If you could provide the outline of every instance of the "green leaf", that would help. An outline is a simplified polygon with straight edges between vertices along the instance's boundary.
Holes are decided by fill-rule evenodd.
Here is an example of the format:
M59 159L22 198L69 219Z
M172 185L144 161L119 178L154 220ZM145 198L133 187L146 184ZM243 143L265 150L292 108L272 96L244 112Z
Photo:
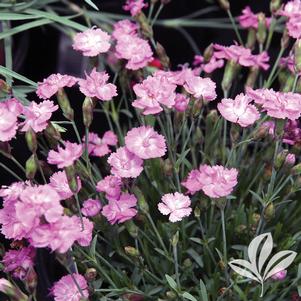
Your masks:
M35 21L29 22L2 32L0 34L0 40L13 35L30 29L52 23L54 21L45 19L41 19Z
M182 153L177 161L176 160L175 166L176 170L178 170L184 160L189 152L190 152L190 148L188 149Z
M38 16L29 15L25 14L12 13L6 12L0 12L0 19L1 21L18 20L38 19L40 19L40 17Z
M98 7L90 0L86 0L84 1L96 10L99 11Z
M177 290L177 285L174 279L170 276L166 274L165 273L165 277L169 285L172 289Z
M189 293L186 292L182 294L182 297L189 300L194 301L199 301Z
M209 300L207 290L205 284L201 278L200 280L200 286L201 296L202 300L200 301L207 301Z
M90 247L90 251L89 249L91 257L95 258L96 249L97 237L97 233L94 237Z
M17 73L3 66L0 66L0 75L9 76L10 76L28 84L36 88L37 86L37 84L24 76Z
M195 260L198 265L202 268L204 267L204 264L202 258L194 249L191 248L187 250L187 253Z

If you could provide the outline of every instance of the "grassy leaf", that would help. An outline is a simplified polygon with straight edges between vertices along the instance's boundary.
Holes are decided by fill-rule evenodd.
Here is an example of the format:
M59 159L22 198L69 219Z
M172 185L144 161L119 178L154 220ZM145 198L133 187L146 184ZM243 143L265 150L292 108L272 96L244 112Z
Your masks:
M24 76L21 75L3 66L0 66L0 75L9 76L10 76L28 84L36 88L37 86L37 84Z
M198 300L189 293L186 292L182 294L182 297L189 300L193 301L197 301Z
M169 285L172 289L177 290L177 285L174 279L170 276L166 274L165 277Z
M209 300L207 291L205 283L201 280L203 279L200 279L200 288L202 300L200 301L207 301Z
M90 0L86 0L84 1L96 10L99 11L98 7Z

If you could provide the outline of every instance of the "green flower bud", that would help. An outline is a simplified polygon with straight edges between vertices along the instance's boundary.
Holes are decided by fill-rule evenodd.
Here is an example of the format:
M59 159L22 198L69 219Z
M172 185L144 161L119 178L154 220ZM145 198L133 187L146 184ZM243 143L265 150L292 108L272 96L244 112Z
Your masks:
M275 167L277 170L281 168L283 165L287 156L288 152L287 150L285 150L281 151L281 152L277 154L275 161Z
M177 298L177 296L175 292L171 291L167 291L166 294L167 299L170 300L176 300Z
M281 0L271 0L270 5L270 10L272 14L274 14L278 11L281 6Z
M195 207L194 211L194 215L196 218L200 218L201 212L200 208L198 207L199 206Z
M11 88L4 80L0 79L0 92L6 94L11 94Z
M36 153L37 147L37 139L36 134L32 128L28 128L30 129L25 133L25 137L27 145L29 149L32 153Z
M31 180L34 179L35 176L38 168L38 164L37 159L35 154L32 154L28 160L26 162L25 167L26 173L26 177Z
M139 229L132 220L130 220L124 223L124 224L127 230L128 231L132 238L134 238L134 239L138 237L138 233Z
M231 60L229 61L228 61L226 65L222 82L222 89L225 91L229 91L236 76L240 68L240 67L235 61Z
M264 213L264 218L268 221L272 220L274 218L275 214L275 208L272 202L268 204L266 208L265 206Z
M179 231L177 231L175 235L172 237L171 242L171 243L174 247L177 246L179 239Z
M183 266L186 268L190 268L192 266L192 262L190 258L186 258L183 262Z
M85 127L89 128L92 123L93 119L93 112L95 105L95 101L89 97L86 97L83 104L82 108L83 112L83 122L85 126Z
M246 48L253 49L256 43L256 30L253 28L252 28L248 30L248 34L247 39Z
M281 48L285 49L289 46L290 36L289 36L287 28L284 28L284 29L281 40Z
M258 16L258 24L257 35L256 33L257 40L259 44L263 45L265 41L267 36L266 19L264 13L259 13Z
M173 172L173 165L170 159L169 158L165 159L162 163L163 171L166 176L172 176Z
M156 48L156 52L161 63L164 68L167 69L170 67L170 59L167 55L164 47L158 42L157 41Z
M210 61L212 57L214 52L213 46L212 42L209 46L208 45L204 51L203 57L204 57L205 62L209 62Z
M256 213L253 213L252 215L251 224L253 225L257 225L259 223L260 219L260 214Z
M49 122L48 126L47 127L44 131L45 136L47 140L51 147L52 148L56 149L57 146L59 141L61 140L61 135L59 131L53 126L52 122Z
M89 282L93 281L93 279L94 281L97 275L97 272L95 268L88 268L85 273L85 279Z
M136 186L133 190L133 191L136 196L138 200L138 206L142 212L146 214L149 213L149 208L148 203L147 203L141 190L137 187Z
M152 28L149 23L147 18L143 12L140 12L139 14L135 16L136 21L139 23L142 35L148 38L154 37L153 36L153 32Z
M57 97L58 103L60 107L63 112L63 114L67 119L72 121L74 118L74 113L73 109L72 109L68 98L66 94L63 89L59 89L56 95L57 95Z
M134 257L138 257L140 255L139 250L138 250L135 248L131 246L126 246L125 248L124 246L125 253L130 256Z
M300 163L296 165L291 169L292 176L293 175L300 175L301 173L301 163Z
M218 3L223 10L228 11L230 8L230 4L228 0L217 0Z
M294 48L295 67L297 73L301 72L301 39L300 39L296 41Z
M74 194L78 192L78 182L76 177L76 173L75 170L74 165L70 165L72 166L65 167L66 177L67 175L68 184L70 189Z

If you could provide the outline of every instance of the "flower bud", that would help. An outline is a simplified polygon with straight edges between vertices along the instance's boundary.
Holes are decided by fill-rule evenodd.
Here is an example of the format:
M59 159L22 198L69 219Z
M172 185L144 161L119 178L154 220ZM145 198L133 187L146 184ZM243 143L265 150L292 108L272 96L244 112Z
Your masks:
M263 179L266 181L269 181L272 175L272 166L271 164L267 164L264 169Z
M142 35L148 38L154 37L153 36L153 32L152 28L149 23L147 18L143 12L140 12L139 14L135 16L136 21L139 23Z
M250 69L245 86L246 87L248 87L253 88L255 84L258 77L259 72L259 68L256 66L252 66Z
M278 11L281 6L281 0L271 0L270 5L270 10L272 14L274 14Z
M200 208L197 206L196 206L194 210L194 215L196 218L200 218L201 212Z
M164 68L167 69L170 67L170 59L167 55L164 47L158 42L157 41L156 48L156 52L161 63Z
M93 279L94 281L97 275L97 272L95 268L88 268L85 273L85 279L89 282L93 281Z
M297 73L301 72L301 39L298 39L295 44L294 51L295 64L295 68L297 72Z
M89 128L92 123L93 119L93 112L95 105L95 101L89 97L86 97L83 104L82 108L83 114L83 122L85 126L85 127Z
M240 67L239 66L235 61L231 60L229 61L228 61L225 68L224 75L222 81L222 89L225 91L229 91L232 85L232 83L236 76Z
M49 122L47 127L44 132L46 138L51 147L56 149L57 146L59 141L61 140L61 136L60 132L56 129L52 123L53 122Z
M300 163L296 165L291 169L291 173L294 175L300 175L301 173L301 163Z
M138 250L135 248L131 246L126 246L125 248L124 246L125 253L130 256L134 257L138 257L140 255L139 250Z
M251 221L252 225L257 225L259 223L260 219L260 214L256 213L253 213L252 216L252 220Z
M284 150L278 154L277 155L275 161L275 167L276 169L280 169L283 165L286 159L288 152L287 150Z
M247 226L242 224L240 225L238 225L235 229L235 233L240 234L246 234Z
M68 98L66 94L63 89L59 89L56 95L57 95L57 97L58 103L60 107L63 112L63 114L67 119L72 121L74 118L74 113L73 109L72 109Z
M284 28L281 40L281 48L285 49L289 46L290 36L289 36L287 28Z
M280 271L276 273L271 276L272 279L275 280L281 281L285 279L287 274L287 270L280 270Z
M34 179L35 176L38 168L38 164L37 159L35 154L32 154L28 160L26 162L25 167L26 173L26 177L31 180Z
M217 0L218 3L223 10L228 11L230 8L230 4L228 0Z
M173 165L170 159L169 158L165 159L163 162L162 160L162 164L164 175L168 176L172 176L173 172Z
M248 31L247 41L246 44L246 48L253 49L256 43L256 30L254 28L250 28Z
M171 242L171 243L174 247L177 246L179 239L179 231L177 231L175 235L172 237Z
M226 205L227 201L226 198L217 198L219 199L214 199L214 204L220 209L224 209Z
M138 206L142 212L146 214L149 213L149 207L147 203L141 190L137 187L136 186L133 190L133 191L136 196L138 200Z
M11 88L4 80L0 79L0 92L1 92L5 94L11 94L12 92Z
M258 24L257 35L256 33L257 40L259 44L263 45L265 41L267 36L266 19L264 13L259 13L258 16Z
M296 158L295 154L289 153L288 153L285 159L285 166L290 168L290 167L294 166L295 162L296 162Z
M207 122L207 120L212 122L213 124L217 122L218 118L219 118L217 110L213 109L214 110L210 110L209 114L207 115L206 120Z
M122 295L122 300L129 301L142 301L144 300L144 296L142 295L141 295L134 293L129 293Z
M192 262L190 258L186 258L183 262L184 269L185 268L190 268L192 266Z
M230 135L231 141L232 143L236 143L239 139L241 137L240 132L240 126L234 123L231 124Z
M78 182L76 176L74 165L69 166L65 167L65 171L67 178L68 184L71 191L75 194L78 192Z
M170 300L176 300L177 298L177 296L175 292L171 291L167 291L166 294L167 299Z
M204 55L203 53L204 60L205 62L209 62L210 61L212 57L214 52L213 46L212 42L209 46L208 45L204 51Z
M25 133L25 137L27 145L29 149L32 153L36 153L37 147L37 139L36 134L32 128L30 127L28 131Z
M12 158L11 151L11 147L9 143L10 142L4 142L0 141L0 153L4 156L8 158Z
M136 238L138 237L138 233L139 229L132 220L130 220L124 223L124 224L127 230L131 236L132 238Z
M272 202L270 203L265 207L264 212L264 218L268 221L272 220L274 218L275 214L275 208L273 203Z

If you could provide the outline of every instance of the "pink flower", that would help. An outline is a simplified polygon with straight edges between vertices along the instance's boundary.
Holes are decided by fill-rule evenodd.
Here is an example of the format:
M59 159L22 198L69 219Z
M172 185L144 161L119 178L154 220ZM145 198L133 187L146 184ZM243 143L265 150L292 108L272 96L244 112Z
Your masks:
M110 146L115 146L117 143L117 136L111 131L107 131L104 135L102 139L96 134L91 132L89 133L88 140L88 151L90 155L100 157L104 156L112 152L111 151L109 147ZM84 142L85 138L84 136L83 140Z
M38 87L36 93L38 97L44 99L48 99L52 96L57 93L59 89L61 89L65 87L71 87L77 82L77 78L67 75L62 75L58 73L57 74L53 74L51 75L47 78L42 81L44 82L38 82Z
M136 108L143 109L143 115L156 114L163 111L161 105L164 105L170 108L175 104L175 99L176 95L175 91L176 89L176 85L170 82L170 80L166 76L162 76L159 72L153 76L149 76L141 83L137 84L133 87L134 91L138 98L131 104Z
M81 157L83 150L83 149L82 145L67 141L65 142L64 143L64 148L60 146L58 146L58 150L57 151L51 150L49 151L47 161L51 164L55 164L59 167L57 168L62 168L67 167L73 165L73 163Z
M214 56L219 59L222 59L231 60L243 66L247 67L256 66L266 70L269 68L268 61L269 61L269 57L267 53L266 52L260 53L262 54L254 55L252 54L250 49L240 46L236 45L232 45L228 47L216 44L214 44L214 50L215 48Z
M81 210L82 214L86 216L93 216L97 215L100 211L102 206L99 200L91 199L89 199L85 201L84 200L83 207Z
M112 35L116 40L120 40L121 39L125 36L128 35L137 36L137 32L138 28L137 24L134 23L127 19L126 20L122 20L115 23L114 25L114 29Z
M61 171L54 173L50 178L50 183L49 185L56 190L62 200L64 200L72 197L73 196L73 192L70 189L65 171ZM81 188L81 181L79 177L77 177L78 192Z
M169 215L169 219L172 223L173 222L181 221L185 216L189 216L191 213L192 209L190 208L191 202L190 198L189 197L177 192L173 193L175 194L169 193L170 194L165 194L162 198L162 203L159 203L158 206L159 211L164 215Z
M119 177L113 176L109 175L111 176L107 176L102 180L97 183L96 190L99 192L103 192L106 194L106 198L109 200L114 200L119 199L121 192L122 181L121 180Z
M159 134L150 126L142 126L137 128L134 128L128 132L125 138L125 144L128 150L133 153L137 156L142 159L148 159L161 157L165 155L166 151L166 145L164 136Z
M291 153L288 153L285 159L285 164L288 166L292 166L294 165L296 161L296 157L295 154Z
M106 32L99 28L97 28L93 27L93 28L87 30L83 32L77 33L74 38L73 49L82 52L83 56L93 57L98 55L101 53L105 53L109 50L110 46L110 35Z
M82 275L74 273L75 274L65 276L61 278L58 282L55 283L51 291L55 301L80 301L84 299L88 299L89 295L88 287L87 283L85 279ZM78 286L80 287L81 291L79 291Z
M256 107L249 103L253 100L251 98L243 94L238 94L233 101L233 99L224 99L217 105L218 109L221 114L225 119L234 123L238 123L242 127L246 127L253 124L257 120L261 117Z
M149 65L147 64L153 60L153 53L149 44L147 41L135 35L124 35L118 37L116 46L115 50L115 54L117 58L127 60L126 68L132 70L137 70Z
M111 171L113 175L123 178L135 178L139 176L143 169L142 164L143 166L143 160L134 154L129 151L126 147L120 147L122 148L118 148L116 152L111 154L109 158L108 157L108 162L111 166Z
M22 131L26 132L27 131L31 128L36 132L40 132L47 128L48 122L52 115L52 113L58 109L58 106L53 103L52 101L47 100L40 103L37 103L32 101L29 106L25 107L24 106L23 114L25 115L26 119L22 124L23 126L21 130Z
M24 247L18 250L10 250L5 253L3 257L4 272L8 273L12 272L12 275L16 278L23 280L24 280L29 269L31 269L34 265L35 249L32 247Z
M123 193L120 197L119 200L110 200L108 204L109 205L107 205L103 207L102 213L108 220L111 224L120 223L122 223L133 218L137 213L137 209L133 209L136 205L137 204L137 200L135 196L127 193Z
M258 14L254 14L251 10L249 6L246 6L242 12L242 15L238 17L238 20L242 28L252 28L257 29L258 27ZM271 22L270 18L266 18L266 26L269 27Z
M267 111L267 115L276 118L283 119L287 118L291 120L295 120L299 118L301 114L301 95L297 93L287 92L289 93L280 92L276 92L272 89L262 89L254 90L250 88L247 88L247 95L253 99L258 104L262 105L262 110Z
M174 107L177 111L181 112L185 112L189 104L189 98L183 95L184 94L177 93L176 95Z
M94 68L89 76L86 73L86 80L82 79L79 80L80 91L86 96L89 97L95 97L103 101L107 101L111 100L114 96L117 96L117 88L114 84L108 83L107 82L109 78L109 75L105 72L97 72L95 68Z
M202 98L207 101L211 101L215 99L217 95L216 94L216 85L211 79L207 78L203 78L196 76L190 76L186 78L184 86L185 90L196 98Z
M301 142L301 129L300 124L298 120L288 120L285 125L284 131L283 142L284 143L286 143L290 145L293 145ZM274 123L274 127L275 129L275 125Z
M274 280L276 280L281 281L285 279L287 274L287 270L281 270L277 272L270 277Z
M126 0L126 4L123 7L124 10L126 11L130 11L131 15L134 16L138 15L142 10L143 8L148 6L145 2L144 4L144 0Z
M53 251L56 251L60 253L66 253L76 241L83 246L87 246L91 243L92 237L93 223L88 220L87 218L83 217L84 230L82 230L81 222L79 217L75 216L70 217L68 216L63 216L55 222L47 224L43 224L38 226L34 228L30 234L29 238L30 244L37 248L48 247Z
M207 73L211 73L217 69L222 68L224 65L224 61L222 59L218 59L214 56L212 56L209 62L206 63L202 65L202 69Z
M289 1L284 7L284 8L279 11L279 14L282 15L289 17L289 18L295 15L296 15L300 14L301 8L301 1L299 0L292 0L294 1Z
M26 182L15 182L9 186L2 186L0 190L0 197L4 198L5 201L13 201L17 200L20 196L21 192L25 189L26 185L30 185L30 183Z
M301 36L301 12L297 15L293 15L295 16L290 17L286 25L288 32L288 34L292 37L296 39L299 39Z
M7 142L5 141L10 141L11 139L15 137L17 131L18 125L17 120L18 122L18 115L20 115L23 109L23 107L19 101L14 98L13 98L3 102L0 102L0 141Z
M210 197L217 198L224 197L228 195L232 192L233 188L237 183L237 178L238 172L235 168L229 169L223 167L218 165L212 167L207 165L201 165L199 170L194 170L190 172L186 181L181 184L188 189L189 193L193 194L194 193L202 189L204 193Z

